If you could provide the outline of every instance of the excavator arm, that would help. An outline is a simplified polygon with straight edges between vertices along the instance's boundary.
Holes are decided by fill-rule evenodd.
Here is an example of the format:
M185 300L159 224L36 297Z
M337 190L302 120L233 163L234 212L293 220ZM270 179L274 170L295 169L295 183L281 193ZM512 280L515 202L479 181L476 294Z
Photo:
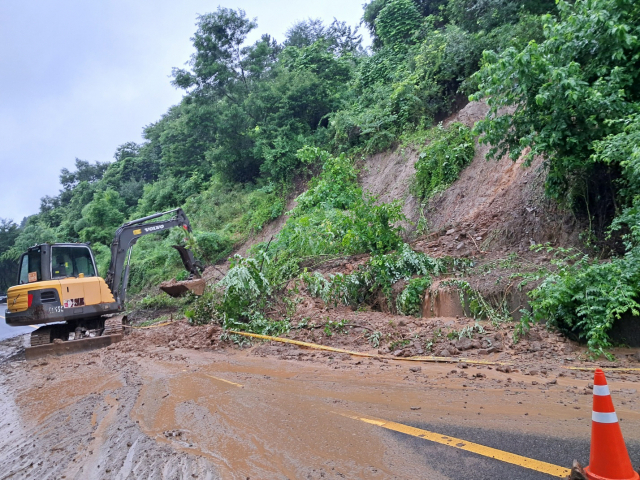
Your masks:
M175 227L183 228L187 233L192 231L188 218L181 208L155 214L125 223L116 232L111 247L111 262L105 280L119 305L124 305L128 283L131 252L133 247L140 237L151 234L156 234ZM185 267L190 274L190 279L194 277L199 278L202 271L202 265L194 259L193 253L184 247L175 245ZM163 220L155 220L169 215L173 217Z

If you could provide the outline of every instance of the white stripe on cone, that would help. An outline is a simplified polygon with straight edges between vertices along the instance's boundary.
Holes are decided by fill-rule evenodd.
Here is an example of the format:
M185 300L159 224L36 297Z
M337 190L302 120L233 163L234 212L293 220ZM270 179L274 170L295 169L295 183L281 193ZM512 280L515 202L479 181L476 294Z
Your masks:
M619 421L615 412L605 413L592 411L592 421L599 423L606 423L604 424L616 423Z
M593 390L593 394L597 396L606 396L610 395L610 393L608 385L594 385Z

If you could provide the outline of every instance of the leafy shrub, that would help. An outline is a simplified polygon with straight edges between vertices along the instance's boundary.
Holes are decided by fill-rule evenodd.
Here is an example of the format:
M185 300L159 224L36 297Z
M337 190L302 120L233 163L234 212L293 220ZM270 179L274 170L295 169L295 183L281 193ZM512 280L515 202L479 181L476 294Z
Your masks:
M230 239L215 232L194 232L195 242L195 254L198 259L214 264L228 256L232 249L233 243Z
M279 336L288 333L291 328L289 321L287 319L279 320L273 320L269 319L261 313L255 311L250 313L246 321L236 321L230 317L226 318L223 323L224 329L242 331L264 335L275 336Z
M471 162L475 152L474 139L469 128L460 123L453 123L445 129L441 124L428 132L426 139L430 140L427 146L421 149L418 160L415 166L416 172L411 193L420 198L426 199L450 186L458 177L463 168Z
M221 301L215 307L222 319L224 324L245 322L255 317L256 313L265 307L268 297L271 293L271 287L266 277L262 274L260 264L253 258L244 258L236 254L231 260L231 266L227 274L217 285L223 289L223 295Z
M634 247L627 255L601 264L578 251L561 249L556 251L556 257L553 262L557 270L545 279L540 286L529 293L533 313L524 315L521 321L521 331L527 331L532 321L543 321L579 338L585 340L593 353L609 355L606 350L612 346L608 333L615 321L627 312L640 316L640 251Z
M193 325L199 325L208 324L218 317L218 313L216 307L220 302L220 290L214 289L206 288L204 293L196 299L192 306L185 311L185 315Z
M421 309L425 291L431 284L431 277L422 277L420 278L411 279L396 300L396 306L398 313L409 316L421 317Z

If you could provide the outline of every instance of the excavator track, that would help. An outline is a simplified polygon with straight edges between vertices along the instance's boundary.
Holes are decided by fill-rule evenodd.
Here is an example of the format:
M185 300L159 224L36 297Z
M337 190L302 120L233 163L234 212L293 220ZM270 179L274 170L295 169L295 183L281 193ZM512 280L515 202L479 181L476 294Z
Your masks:
M31 333L30 343L32 347L43 345L46 345L52 342L52 327L41 327Z
M28 361L52 354L57 356L88 351L105 347L114 343L120 342L123 338L126 321L126 315L117 315L106 319L104 323L104 329L89 329L84 332L85 337L66 340L66 338L74 338L77 333L69 331L69 326L64 324L42 327L31 333L31 346L25 348L25 356Z
M126 315L117 315L106 319L103 333L102 334L103 336L108 335L123 334L127 319Z

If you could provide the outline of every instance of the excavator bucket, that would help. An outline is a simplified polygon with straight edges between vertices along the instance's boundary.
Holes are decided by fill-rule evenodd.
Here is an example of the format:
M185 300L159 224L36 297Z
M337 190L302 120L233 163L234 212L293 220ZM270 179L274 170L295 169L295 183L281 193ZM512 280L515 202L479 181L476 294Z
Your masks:
M205 280L199 276L203 269L199 262L194 260L192 252L184 247L177 245L172 245L179 253L186 270L190 272L190 276L188 280L180 281L172 280L161 283L159 287L164 292L173 297L179 297L190 291L198 296L203 294L206 284Z
M179 297L190 291L199 296L203 294L206 284L204 279L200 278L197 278L192 280L178 281L174 279L161 283L159 287L164 292L173 297Z

